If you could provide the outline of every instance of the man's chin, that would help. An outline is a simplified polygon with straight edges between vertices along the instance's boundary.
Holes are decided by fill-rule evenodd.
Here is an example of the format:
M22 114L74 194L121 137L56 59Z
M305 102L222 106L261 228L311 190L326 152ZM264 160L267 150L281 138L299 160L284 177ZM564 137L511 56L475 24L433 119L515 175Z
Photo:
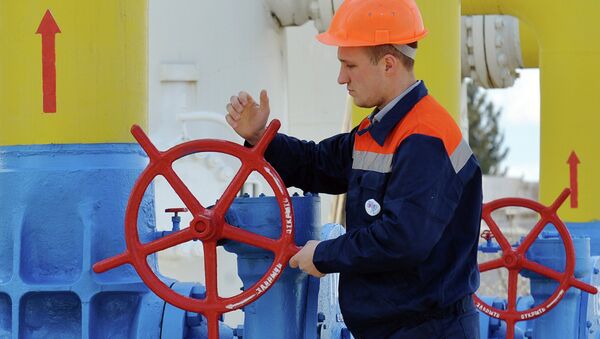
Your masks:
M358 101L356 97L353 97L353 102L357 107L364 108L371 108L375 106L368 103L363 102L359 100Z

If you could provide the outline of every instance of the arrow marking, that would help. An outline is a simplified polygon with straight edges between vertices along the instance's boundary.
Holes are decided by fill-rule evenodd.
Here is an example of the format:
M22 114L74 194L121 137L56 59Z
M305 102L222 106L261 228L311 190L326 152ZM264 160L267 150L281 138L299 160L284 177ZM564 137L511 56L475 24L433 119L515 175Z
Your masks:
M56 68L55 45L55 34L62 33L49 9L48 11L47 9L36 32L42 36L42 65L43 87L43 113L56 113Z
M572 151L566 163L569 164L570 174L570 187L571 191L570 200L570 204L571 208L578 208L578 177L577 168L580 161L575 152L576 151Z

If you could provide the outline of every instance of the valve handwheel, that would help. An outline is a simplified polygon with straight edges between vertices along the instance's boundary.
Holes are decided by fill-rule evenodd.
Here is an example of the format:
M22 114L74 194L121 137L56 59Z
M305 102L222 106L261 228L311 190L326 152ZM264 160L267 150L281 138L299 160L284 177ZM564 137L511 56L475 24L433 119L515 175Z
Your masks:
M240 308L256 300L278 279L289 260L299 249L294 243L294 219L291 201L285 185L275 170L264 158L264 153L280 126L279 120L272 120L260 141L251 149L228 141L208 139L191 141L175 146L164 152L158 151L139 126L134 125L130 131L149 157L150 161L134 185L128 203L125 216L125 229L126 251L113 257L101 261L92 266L95 272L100 273L125 264L133 265L140 277L152 291L167 302L182 309L203 314L208 322L209 339L218 339L218 323L220 315ZM254 171L260 173L270 185L279 204L282 223L280 238L276 240L261 236L230 225L225 220L225 215L236 195L248 177ZM176 160L197 152L220 152L236 157L241 161L242 165L216 204L211 208L205 208L194 196L173 169L172 164ZM199 240L203 242L205 272L206 294L204 299L197 299L184 296L173 291L158 278L147 263L147 256L191 240ZM216 246L219 239L228 239L248 244L274 253L274 261L263 277L250 288L232 297L222 298L218 295ZM193 216L188 228L176 231L157 240L144 244L140 242L137 227L139 207L148 186L157 175L163 176L174 189Z
M514 339L514 327L516 322L536 318L542 315L557 305L568 289L572 286L593 294L598 293L596 288L579 280L574 277L575 261L575 250L568 230L564 224L557 215L557 210L564 202L570 193L570 189L565 189L549 208L535 201L519 198L502 198L483 205L482 218L488 226L502 249L502 257L497 259L479 264L479 271L483 272L504 267L509 271L508 284L508 306L506 311L491 306L481 300L477 295L473 296L477 309L492 317L504 320L507 325L507 338ZM528 208L540 214L540 219L518 247L513 248L492 218L492 211L509 206L516 206ZM552 224L558 232L564 245L566 257L566 262L564 272L559 272L527 259L525 254L547 224ZM559 285L551 296L543 302L535 307L518 312L516 308L517 294L517 285L519 272L524 269L529 270L557 281Z

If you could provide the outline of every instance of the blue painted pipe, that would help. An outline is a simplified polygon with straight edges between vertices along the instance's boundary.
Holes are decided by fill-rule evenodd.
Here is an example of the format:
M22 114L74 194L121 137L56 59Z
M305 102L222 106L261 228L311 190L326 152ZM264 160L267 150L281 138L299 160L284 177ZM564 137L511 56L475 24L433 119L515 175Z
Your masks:
M275 284L255 302L244 308L245 317L243 331L243 339L278 339L282 338L307 339L316 339L317 329L317 310L319 285L318 279L310 278L298 269L293 269L288 266ZM281 230L281 220L279 208L275 197L262 197L256 198L239 198L234 201L226 217L228 223L260 235L275 239L279 237ZM238 274L242 280L244 289L249 288L263 276L273 261L273 254L267 251L239 243L229 242L225 244L225 250L238 254ZM308 194L303 197L297 196L292 197L295 221L295 240L297 245L301 246L311 239L318 239L320 223L320 197Z
M125 248L123 219L130 190L148 160L140 147L134 144L77 144L73 145L41 145L0 147L0 296L0 338L159 338L164 302L148 291L131 266L126 265L99 275L92 272L91 267L97 261L122 252ZM153 192L150 187L140 207L139 230L142 243L151 240L154 232ZM149 264L156 270L155 256L149 256Z
M580 315L580 306L582 298L582 292L575 288L569 288L557 306L534 321L533 332L537 338L578 338L581 326ZM563 242L557 235L547 235L546 237L538 238L527 253L529 259L560 272L565 271L566 257ZM590 254L590 237L574 237L573 242L576 256L575 277L582 280L592 269L592 262ZM556 281L529 271L524 271L523 275L530 278L531 293L535 301L535 305L539 305L553 294L558 285Z

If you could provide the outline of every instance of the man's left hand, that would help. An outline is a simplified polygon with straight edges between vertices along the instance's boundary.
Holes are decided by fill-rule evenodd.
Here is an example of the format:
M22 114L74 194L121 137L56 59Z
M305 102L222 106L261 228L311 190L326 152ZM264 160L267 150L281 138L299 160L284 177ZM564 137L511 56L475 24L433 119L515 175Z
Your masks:
M299 267L302 271L307 273L315 277L320 278L326 275L317 270L313 262L313 258L316 247L321 241L309 240L301 250L292 257L289 262L290 267L295 268Z

